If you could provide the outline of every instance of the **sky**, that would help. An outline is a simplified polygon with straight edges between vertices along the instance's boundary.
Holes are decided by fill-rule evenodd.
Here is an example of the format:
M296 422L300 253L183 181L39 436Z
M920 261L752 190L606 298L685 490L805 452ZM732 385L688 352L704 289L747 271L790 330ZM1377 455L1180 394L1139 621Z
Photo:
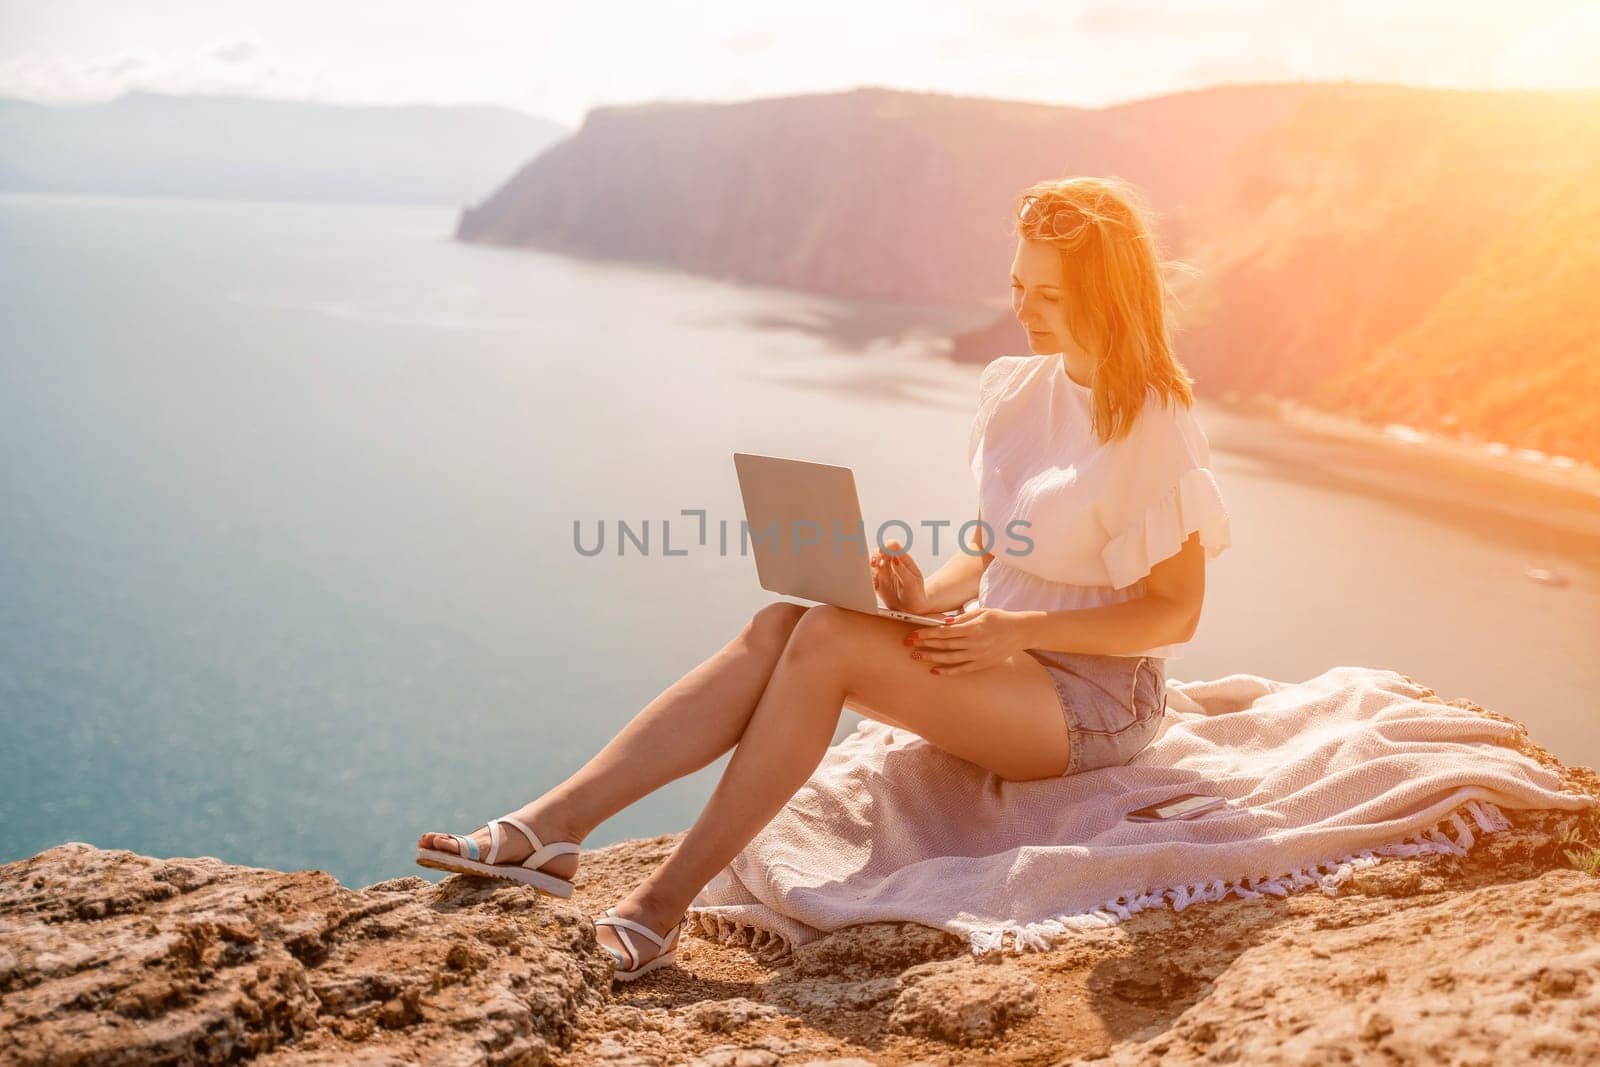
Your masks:
M576 127L591 106L665 99L718 101L843 90L863 85L1097 107L1221 83L1347 80L1465 88L1600 88L1600 4L1590 0L1445 0L983 0L979 2L836 0L763 4L752 0L701 0L685 5L407 0L202 0L0 0L0 96L69 101L107 99L127 90L233 94L354 104L491 104L507 106Z

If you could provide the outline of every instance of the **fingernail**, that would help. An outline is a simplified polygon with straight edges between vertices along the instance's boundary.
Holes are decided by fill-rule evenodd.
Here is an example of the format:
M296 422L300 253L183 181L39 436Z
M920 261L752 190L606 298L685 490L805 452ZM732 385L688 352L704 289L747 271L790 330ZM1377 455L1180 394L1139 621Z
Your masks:
M919 651L914 651L910 654L912 659L921 659L921 655Z
M935 666L934 668L930 668L930 672L935 675L937 675L941 672Z

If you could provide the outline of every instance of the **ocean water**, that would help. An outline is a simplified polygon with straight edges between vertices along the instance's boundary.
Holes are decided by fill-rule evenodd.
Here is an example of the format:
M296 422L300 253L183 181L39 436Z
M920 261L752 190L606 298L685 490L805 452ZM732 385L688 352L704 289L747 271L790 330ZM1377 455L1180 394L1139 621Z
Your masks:
M888 518L966 520L974 495L964 457L978 370L941 361L942 337L984 319L981 311L842 302L633 266L454 243L452 212L437 209L0 196L0 839L0 862L66 841L288 869L324 868L352 886L417 871L409 857L421 829L470 829L562 780L661 689L723 643L766 601L750 558L717 551L717 523L742 517L730 453L743 449L853 466L869 527ZM1200 405L1234 521L1234 548L1210 564L1203 629L1168 675L1178 680L1242 671L1295 680L1347 662L1389 667L1529 722L1535 738L1571 761L1594 763L1600 570L1595 537L1551 533L1535 515L1427 506L1382 484L1386 458L1327 447ZM608 820L587 844L679 831L693 822L726 757ZM573 523L609 526L607 551L590 558L574 550ZM617 521L651 529L650 552L615 553ZM1561 568L1574 582L1559 590L1521 578L1523 560ZM701 546L683 509L705 509L712 536Z

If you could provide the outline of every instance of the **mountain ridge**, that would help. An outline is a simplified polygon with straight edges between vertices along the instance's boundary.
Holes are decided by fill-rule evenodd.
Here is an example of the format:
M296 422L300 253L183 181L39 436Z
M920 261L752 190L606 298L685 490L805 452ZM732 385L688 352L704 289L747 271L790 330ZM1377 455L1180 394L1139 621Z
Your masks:
M372 203L429 203L461 206L492 188L512 167L566 134L567 127L504 107L415 104L395 106L342 105L219 94L178 95L135 90L104 102L64 103L2 98L0 107L0 190L15 192Z
M1600 350L1584 282L1600 231L1600 91L1477 90L1340 82L1215 86L1092 109L877 88L731 102L675 101L594 109L577 131L527 162L484 200L463 210L456 234L462 240L658 264L713 277L848 298L992 306L994 324L952 340L953 357L974 362L1029 349L1009 310L1003 283L1014 244L1008 213L1015 193L1038 179L1075 173L1119 175L1141 187L1155 212L1164 254L1198 268L1197 277L1173 271L1177 351L1202 393L1273 395L1331 413L1600 461ZM1503 355L1507 335L1524 339L1512 360ZM1543 259L1518 260L1524 247L1545 247Z

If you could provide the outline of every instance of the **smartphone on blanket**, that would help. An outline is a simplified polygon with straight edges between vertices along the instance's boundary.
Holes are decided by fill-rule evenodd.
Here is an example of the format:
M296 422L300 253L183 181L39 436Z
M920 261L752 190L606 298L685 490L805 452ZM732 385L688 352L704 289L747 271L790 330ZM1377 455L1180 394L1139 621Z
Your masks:
M1152 822L1194 818L1201 814L1227 806L1226 798L1212 795L1189 793L1152 804L1128 813L1127 820L1139 822Z

